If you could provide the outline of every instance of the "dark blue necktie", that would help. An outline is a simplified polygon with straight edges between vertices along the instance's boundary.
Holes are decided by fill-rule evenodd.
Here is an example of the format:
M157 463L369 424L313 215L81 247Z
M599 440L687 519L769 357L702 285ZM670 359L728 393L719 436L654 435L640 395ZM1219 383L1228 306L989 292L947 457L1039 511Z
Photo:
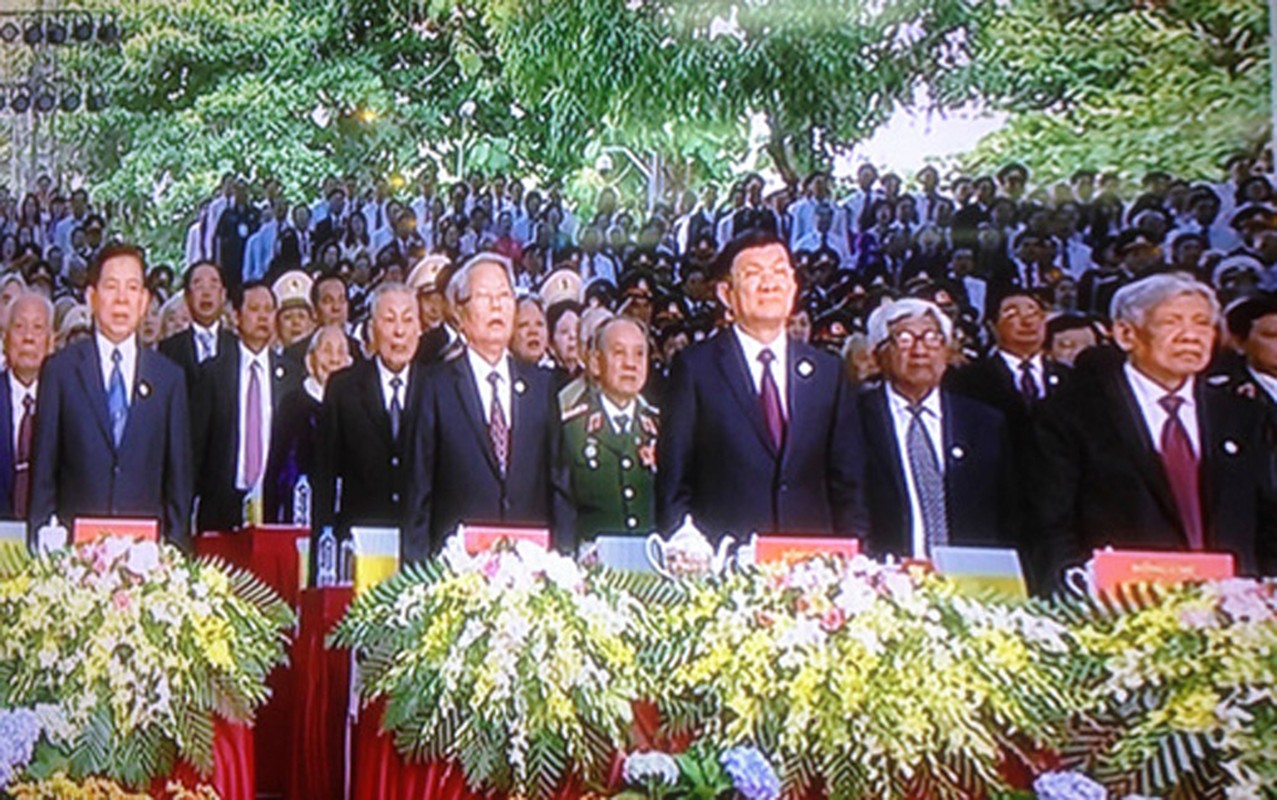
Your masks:
M121 444L127 418L128 408L128 401L121 369L122 355L118 349L113 349L111 356L113 366L108 385L108 408L114 443L117 448Z

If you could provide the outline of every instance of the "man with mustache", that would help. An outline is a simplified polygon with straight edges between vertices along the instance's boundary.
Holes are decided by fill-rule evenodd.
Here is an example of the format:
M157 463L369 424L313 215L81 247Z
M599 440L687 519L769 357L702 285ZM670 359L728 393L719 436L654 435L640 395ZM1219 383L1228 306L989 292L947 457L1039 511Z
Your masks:
M1273 482L1273 448L1261 406L1198 378L1210 361L1220 312L1212 289L1181 272L1146 276L1119 289L1111 302L1115 339L1125 354L1124 363L1046 402L1035 424L1040 452L1032 501L1035 520L1057 581L1059 568L1088 558L1094 549L1109 546L1132 549L1201 550L1233 552L1241 574L1270 574L1277 565L1277 505Z
M423 388L413 407L416 423L409 440L402 554L406 562L428 558L460 524L476 524L551 526L570 531L571 514L562 496L563 482L557 457L559 430L552 373L514 358L510 352L516 308L513 269L507 258L482 252L463 264L447 285L446 297L466 344L457 357L434 364L423 375ZM571 544L560 539L556 544L565 549Z

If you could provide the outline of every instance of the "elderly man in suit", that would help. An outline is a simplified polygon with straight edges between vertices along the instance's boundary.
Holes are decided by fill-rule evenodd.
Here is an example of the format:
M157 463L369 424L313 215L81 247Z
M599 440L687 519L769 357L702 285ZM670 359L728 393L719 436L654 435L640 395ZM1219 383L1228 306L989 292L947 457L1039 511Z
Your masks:
M450 280L445 293L467 343L460 355L429 367L416 407L416 422L411 441L403 554L406 560L424 560L460 522L548 526L554 528L559 548L568 548L572 521L564 496L565 486L557 454L559 441L558 414L551 373L515 359L508 350L514 329L515 296L512 265L504 257L482 252L466 262Z
M183 296L191 318L191 325L186 329L163 340L159 346L160 352L182 367L186 376L188 390L193 390L202 366L237 344L234 335L221 322L226 302L226 293L218 266L210 261L201 261L192 265L185 274Z
M267 457L270 451L273 420L283 398L300 387L303 376L299 365L271 348L276 299L270 287L260 281L249 281L235 298L240 340L204 365L191 400L198 503L197 521L200 531L228 531L263 520L260 510Z
M793 308L797 287L790 255L783 241L773 231L755 230L728 243L715 263L718 298L730 311L734 324L706 341L689 346L675 359L666 390L658 452L657 521L661 529L674 529L687 514L713 540L729 532L739 537L755 533L831 533L864 535L868 520L863 500L863 449L853 393L837 358L786 336L786 322Z
M158 517L163 535L180 547L188 547L193 478L186 386L182 370L157 352L139 346L137 332L150 300L145 284L146 265L141 250L129 245L106 245L90 266L87 296L94 318L94 335L48 358L42 371L37 402L28 539L55 514L66 523L80 516Z
M32 451L40 371L54 344L53 309L48 299L34 292L23 292L9 306L8 324L4 333L4 351L7 368L0 375L0 497L0 517L26 520L30 496Z
M1121 288L1111 302L1115 338L1125 354L1125 362L1098 375L1085 391L1068 392L1047 404L1036 423L1040 454L1033 502L1035 522L1047 547L1051 572L1087 556L1093 549L1111 545L1118 548L1227 551L1233 553L1243 574L1271 574L1277 566L1277 501L1274 494L1272 441L1262 406L1199 378L1209 363L1220 311L1211 288L1182 273L1150 275Z
M402 521L408 480L406 449L410 438L413 415L421 388L423 368L413 361L420 333L418 308L413 291L401 283L380 284L371 297L371 359L358 361L333 375L326 390L319 420L319 444L317 449L313 531L317 537L325 526L334 526L339 536L346 536L351 526L399 527Z
M877 555L890 553L901 558L930 558L932 546L1013 544L1017 537L1018 519L1010 444L1004 420L997 410L940 388L952 341L952 322L932 301L908 298L878 307L869 317L869 340L884 375L883 387L862 393L858 398L869 460L866 487L871 518L870 550Z

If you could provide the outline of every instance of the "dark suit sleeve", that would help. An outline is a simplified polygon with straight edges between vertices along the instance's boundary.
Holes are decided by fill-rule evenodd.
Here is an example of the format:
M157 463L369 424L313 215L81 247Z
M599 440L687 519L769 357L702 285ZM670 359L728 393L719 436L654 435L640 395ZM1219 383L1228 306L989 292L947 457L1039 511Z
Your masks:
M34 550L37 530L55 513L57 504L56 487L56 463L60 447L61 428L60 413L64 389L58 368L50 368L50 361L46 361L41 375L39 390L37 394L37 414L32 447L32 474L30 499L28 509L28 544ZM82 413L90 413L89 408L84 408Z
M185 552L191 553L190 521L193 492L194 473L193 469L190 422L185 381L180 372L175 370L170 397L167 419L166 444L164 471L164 518L165 530L170 542Z
M417 397L417 408L406 455L407 473L405 477L404 519L401 550L404 563L423 562L430 558L433 548L430 535L435 461L435 430L439 422L434 397L439 376L429 375Z
M1083 464L1080 440L1063 409L1058 403L1047 402L1041 409L1034 423L1033 433L1036 446L1030 480L1030 509L1029 530L1037 534L1026 542L1039 591L1050 591L1060 585L1061 570L1079 557L1082 551L1077 518L1077 496L1081 488Z
M1001 545L1020 549L1026 560L1030 554L1020 545L1027 540L1023 504L1017 488L1017 460L1004 419L999 414L994 432L998 457L997 496L997 511L998 527L995 540Z
M833 425L830 432L831 440L827 448L827 484L835 529L837 533L867 540L870 535L870 520L865 485L865 474L868 452L859 418L854 389L839 369L836 387Z
M664 531L671 531L679 525L684 516L691 513L692 474L695 464L695 429L697 412L694 381L684 354L680 354L673 362L661 414L662 422L658 443L658 467L656 479L656 519L658 528Z
M315 473L313 477L312 540L312 554L316 554L319 535L325 526L335 526L336 512L336 485L337 477L336 460L341 450L340 399L340 390L344 380L339 374L331 379L321 406L315 455Z

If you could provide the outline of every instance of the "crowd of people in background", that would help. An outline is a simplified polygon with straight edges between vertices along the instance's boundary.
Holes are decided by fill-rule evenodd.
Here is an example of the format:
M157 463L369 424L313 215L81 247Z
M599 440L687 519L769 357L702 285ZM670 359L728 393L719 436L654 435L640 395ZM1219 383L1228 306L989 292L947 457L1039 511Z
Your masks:
M559 191L499 175L442 183L427 169L410 190L383 180L328 176L310 197L289 197L275 179L252 183L231 175L193 213L180 266L143 265L147 302L137 339L182 366L189 402L195 530L226 530L254 521L421 527L427 543L461 519L546 520L560 500L572 505L574 542L605 532L668 530L690 512L720 533L807 528L865 534L876 551L923 556L930 544L992 539L1018 547L1039 587L1071 553L1063 530L1085 516L1064 496L1049 514L1033 501L1067 483L1068 415L1038 412L1055 396L1139 359L1141 337L1175 299L1199 297L1211 313L1207 361L1183 373L1271 411L1277 404L1277 230L1272 165L1267 154L1230 157L1215 183L1152 171L1128 187L1116 173L1079 169L1066 181L1036 184L1025 166L1009 163L990 175L950 174L925 166L909 182L864 163L846 185L823 171L769 193L761 175L691 188L649 209L604 187L588 207L572 207ZM45 178L19 200L0 189L0 315L10 372L35 385L42 340L28 317L47 299L50 351L91 339L101 326L102 258L114 240L111 223L84 189L65 191ZM766 317L773 278L785 300L783 338L797 347L746 364L759 404L759 437L777 456L802 436L839 438L819 463L762 465L751 475L774 499L754 517L727 511L732 494L714 495L700 451L721 446L719 413L701 393L731 394L735 385L700 386L714 366L709 343L679 366L680 351ZM474 389L441 365L467 363L502 320L481 319L473 298L500 307L508 287L512 329L488 344L493 365L508 351L517 364ZM518 439L517 395L542 393L553 394L554 437L536 444ZM448 488L454 472L477 469L487 460L500 484L484 503ZM450 438L465 423L450 406L469 402L487 447L471 453ZM839 381L821 390L857 421L799 398L823 378L826 363L836 363ZM10 421L15 475L34 447L21 441L20 391L13 389ZM958 444L937 405L928 440L923 407L941 396L967 438ZM1204 464L1207 429L1188 425L1187 451ZM1245 567L1269 568L1267 545L1248 540ZM1220 447L1263 440L1268 431L1237 429ZM1251 461L1264 504L1273 464ZM1205 546L1200 522L1180 522L1189 546ZM966 464L981 465L975 485L956 485ZM1152 448L1165 457L1181 440L1163 440L1151 434ZM1177 503L1187 490L1166 462ZM777 262L781 254L794 282L788 294ZM838 461L845 449L864 454L860 465ZM510 488L516 477L554 485ZM1177 507L1184 521L1211 511ZM456 378L457 395L442 395L441 385ZM540 498L521 509L510 505L519 496Z

